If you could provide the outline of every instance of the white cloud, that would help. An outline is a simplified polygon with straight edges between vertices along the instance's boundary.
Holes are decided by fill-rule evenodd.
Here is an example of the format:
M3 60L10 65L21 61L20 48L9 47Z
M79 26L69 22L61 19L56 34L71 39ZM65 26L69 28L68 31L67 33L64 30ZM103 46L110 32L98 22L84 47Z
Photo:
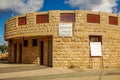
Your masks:
M25 13L32 12L40 10L43 6L44 0L0 0L0 10L7 10L5 9L11 10L19 14Z
M76 7L80 9L93 11L97 11L108 12L112 13L112 12L116 12L116 9L115 7L117 6L117 0L65 0L65 4L68 4L72 7ZM114 10L115 10L115 11L114 11Z

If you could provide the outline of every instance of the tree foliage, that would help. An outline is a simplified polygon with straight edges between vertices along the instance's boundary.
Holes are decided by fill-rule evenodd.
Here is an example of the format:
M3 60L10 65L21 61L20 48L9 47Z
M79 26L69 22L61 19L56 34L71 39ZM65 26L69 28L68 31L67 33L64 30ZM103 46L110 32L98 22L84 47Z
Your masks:
M7 52L8 46L2 45L0 45L0 46L0 51L5 51L6 50Z

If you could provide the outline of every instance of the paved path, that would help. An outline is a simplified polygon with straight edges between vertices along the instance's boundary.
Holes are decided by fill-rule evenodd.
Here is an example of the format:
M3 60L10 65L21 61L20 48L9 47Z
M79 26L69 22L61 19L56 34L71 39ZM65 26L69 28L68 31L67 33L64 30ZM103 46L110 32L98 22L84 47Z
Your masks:
M87 71L72 69L65 69L49 68L50 67L41 66L30 64L0 64L0 80L120 80L120 68L109 68L101 70L102 69L96 70L87 70Z

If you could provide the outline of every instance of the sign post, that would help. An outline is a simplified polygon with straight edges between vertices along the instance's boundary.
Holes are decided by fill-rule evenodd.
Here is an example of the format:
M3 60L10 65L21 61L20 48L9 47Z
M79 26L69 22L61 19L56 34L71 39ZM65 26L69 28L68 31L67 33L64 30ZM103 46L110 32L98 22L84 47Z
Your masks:
M101 57L102 59L102 69L104 66L103 61L102 50L101 46L101 42L90 42L90 52L92 57Z

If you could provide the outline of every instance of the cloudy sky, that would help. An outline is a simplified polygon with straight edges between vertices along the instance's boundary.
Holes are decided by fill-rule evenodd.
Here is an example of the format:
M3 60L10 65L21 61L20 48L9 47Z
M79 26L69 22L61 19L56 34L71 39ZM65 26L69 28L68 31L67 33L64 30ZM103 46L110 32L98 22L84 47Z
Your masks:
M120 0L0 0L0 44L3 43L4 39L4 25L5 21L9 18L11 18L11 12L13 12L15 16L16 15L25 14L25 13L34 12L46 11L51 10L82 10L97 11L112 13L114 13L119 14L120 12Z

